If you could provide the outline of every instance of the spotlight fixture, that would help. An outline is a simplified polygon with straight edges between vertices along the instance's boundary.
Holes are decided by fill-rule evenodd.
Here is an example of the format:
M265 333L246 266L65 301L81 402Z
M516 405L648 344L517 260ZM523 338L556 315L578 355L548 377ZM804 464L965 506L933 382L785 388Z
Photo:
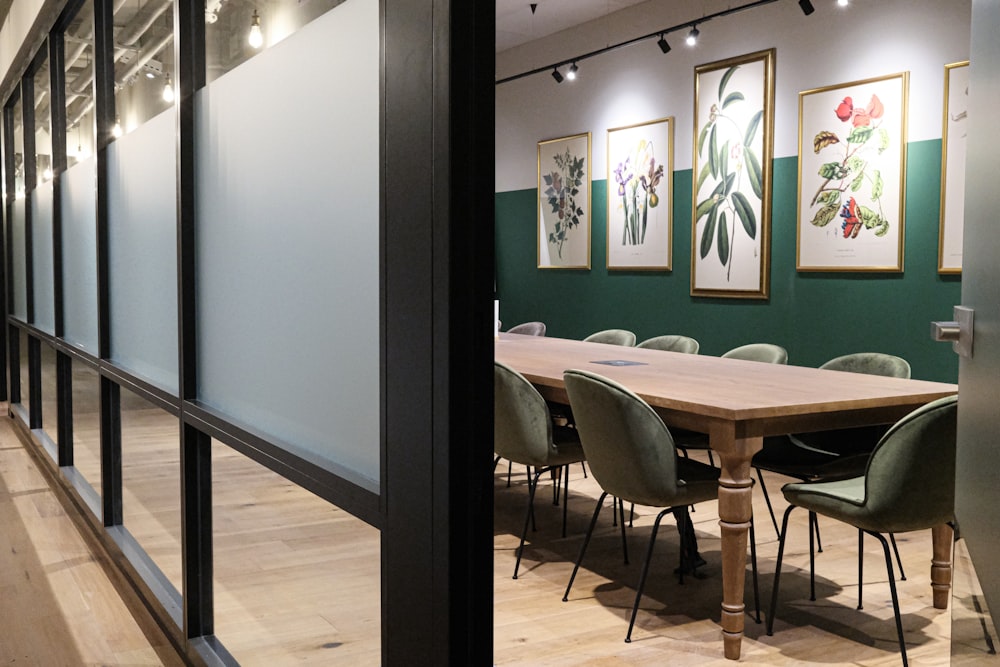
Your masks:
M120 118L116 118L116 122L112 129L112 136L115 138L120 138L123 134L123 130L120 122Z
M849 5L849 0L837 0L837 2L838 6L845 7Z
M169 72L165 76L165 80L162 93L162 98L165 102L170 103L174 102L175 97L174 90L172 84L171 78Z
M252 48L257 49L261 47L263 43L263 37L260 25L260 16L256 9L255 9L251 18L251 25L248 37L248 42Z
M564 79L563 75L559 72L558 67L554 67L552 74L552 78L553 77L557 83L561 83Z
M43 170L43 180L46 181L50 181L53 177L53 172L51 168L48 167Z
M700 32L695 24L691 30L688 34L686 38L686 42L688 46L695 46L697 42Z
M570 66L566 75L566 78L571 81L576 79L577 75L578 67L574 61Z
M657 42L657 46L658 45L662 53L667 54L671 49L671 47L665 38L664 34L661 33Z
M812 0L799 0L798 3L804 14L807 16L813 13L815 9L811 1Z

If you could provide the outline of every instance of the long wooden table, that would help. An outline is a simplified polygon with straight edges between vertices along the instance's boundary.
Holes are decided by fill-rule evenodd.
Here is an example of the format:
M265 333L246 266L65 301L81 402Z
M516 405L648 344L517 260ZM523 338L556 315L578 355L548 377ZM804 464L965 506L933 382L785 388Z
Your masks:
M750 465L752 456L761 449L763 436L894 422L912 410L932 400L957 393L958 387L952 384L902 379L659 351L545 337L501 334L495 345L495 358L522 373L550 401L568 403L562 373L571 367L598 373L625 385L652 406L668 425L708 434L711 448L719 455L721 470L719 490L723 591L721 622L726 658L739 659L744 627L744 581L752 492ZM949 528L936 529L931 574L935 607L946 608L951 578Z

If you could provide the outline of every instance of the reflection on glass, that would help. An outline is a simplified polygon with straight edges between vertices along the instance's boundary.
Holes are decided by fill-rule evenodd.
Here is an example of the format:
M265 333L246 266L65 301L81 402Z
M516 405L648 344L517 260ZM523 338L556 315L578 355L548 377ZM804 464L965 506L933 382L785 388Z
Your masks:
M42 429L53 443L58 442L58 420L56 375L56 351L50 346L42 342L41 346L42 414Z
M248 60L261 51L284 39L310 22L346 0L274 0L264 3L254 0L209 0L206 4L206 41L207 81L210 82Z
M213 442L212 457L215 593L215 635L241 664L334 664L381 665L379 531L218 442Z
M121 392L122 473L123 483L123 514L124 526L177 590L182 591L180 504L179 426L177 418L158 408L123 387Z
M93 81L94 77L93 54L93 0L86 0L64 33L65 50L66 142L67 165L70 167L94 153Z
M81 361L73 361L71 374L72 378L72 393L74 466L100 498L101 492L100 443L100 378L98 372Z
M15 196L18 199L23 199L25 195L24 150L24 139L22 106L22 102L19 98L12 107L11 114L12 112L14 129L13 136L13 147L14 153L13 157Z
M174 33L172 0L148 0L144 3L128 2L117 3L113 21L116 27L114 55L116 128L114 136L127 134L173 105L171 101L164 100L164 82L174 71L173 48Z
M19 370L21 403L24 408L26 416L30 414L29 365L28 341L29 339L27 332L23 329L18 329L19 343Z
M53 175L52 166L52 148L50 119L51 115L50 76L47 57L34 75L34 123L36 184L41 184L52 180Z

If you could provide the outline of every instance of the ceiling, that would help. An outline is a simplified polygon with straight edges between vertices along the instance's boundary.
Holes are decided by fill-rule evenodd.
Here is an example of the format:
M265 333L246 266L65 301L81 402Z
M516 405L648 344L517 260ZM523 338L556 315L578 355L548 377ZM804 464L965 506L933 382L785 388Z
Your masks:
M498 53L520 45L605 16L628 7L646 2L648 0L538 0L533 3L528 0L496 0L496 52ZM531 8L532 3L536 5L534 13Z

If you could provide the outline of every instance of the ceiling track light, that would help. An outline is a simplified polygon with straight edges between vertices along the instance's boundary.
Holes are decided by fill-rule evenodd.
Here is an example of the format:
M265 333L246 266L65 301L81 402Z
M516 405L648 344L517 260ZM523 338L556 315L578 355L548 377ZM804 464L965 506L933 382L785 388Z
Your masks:
M849 4L849 0L837 0L837 2L838 6L843 7L847 7Z
M671 47L665 38L665 35L661 33L657 42L657 44L663 54L668 53L671 49Z
M697 42L700 32L697 27L697 25L693 25L691 29L686 38L686 42L688 46L696 46Z
M569 68L566 77L569 80L575 80L577 76L578 68L577 64L574 61Z
M552 72L552 76L557 83L561 83L564 79L563 75L559 72L558 67L554 67Z
M808 16L813 13L815 9L811 1L812 0L799 0L798 3L804 15Z
M255 8L251 20L251 25L248 37L248 43L252 48L257 49L261 47L263 43L263 37L260 25L260 15Z

